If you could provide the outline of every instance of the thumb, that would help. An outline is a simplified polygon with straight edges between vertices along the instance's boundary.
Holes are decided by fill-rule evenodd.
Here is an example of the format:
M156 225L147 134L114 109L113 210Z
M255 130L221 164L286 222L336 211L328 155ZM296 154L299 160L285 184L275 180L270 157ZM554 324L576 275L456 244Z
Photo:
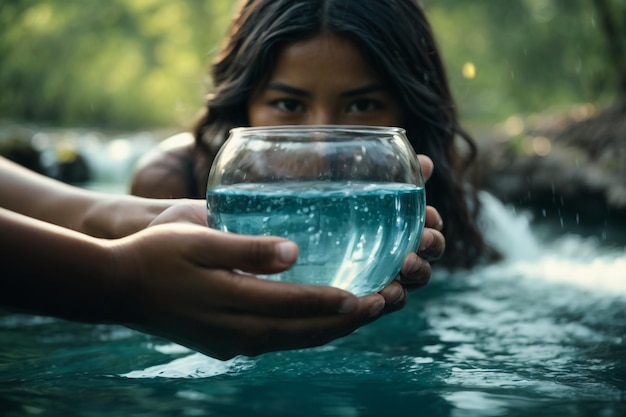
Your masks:
M293 242L282 238L253 236L222 232L207 228L202 228L202 239L195 239L195 258L198 263L204 266L239 270L250 273L259 273L264 274L281 272L289 268L296 262L298 255L298 246Z

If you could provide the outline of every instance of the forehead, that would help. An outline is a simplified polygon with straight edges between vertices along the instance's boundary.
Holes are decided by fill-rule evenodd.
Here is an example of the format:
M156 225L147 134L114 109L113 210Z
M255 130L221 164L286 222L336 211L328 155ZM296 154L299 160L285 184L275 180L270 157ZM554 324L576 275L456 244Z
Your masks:
M380 82L379 76L367 61L355 43L348 38L333 34L323 33L307 40L288 43L279 51L275 67L269 77L269 81L307 81L312 82L316 80L324 79L328 82L355 84L366 82Z

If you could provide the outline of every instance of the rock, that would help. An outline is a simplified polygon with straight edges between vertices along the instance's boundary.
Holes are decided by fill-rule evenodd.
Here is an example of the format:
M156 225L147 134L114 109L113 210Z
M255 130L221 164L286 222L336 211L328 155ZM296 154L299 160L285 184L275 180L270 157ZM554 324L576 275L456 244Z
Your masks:
M538 208L555 207L565 210L626 213L626 101L620 101L596 115L588 106L586 110L575 109L567 115L556 119L552 116L509 120L510 126L493 132L491 136L479 139L478 171L477 175L480 186L489 191L505 202Z
M42 163L41 152L33 146L30 140L30 136L21 131L14 130L4 135L0 135L0 155L18 164L26 167L36 172L45 174L45 169Z
M19 126L12 126L0 128L0 155L18 164L37 172L70 184L80 184L90 181L92 177L88 162L76 147L66 144L56 144L52 146L48 145L48 149L42 149L35 146L34 139L37 131Z

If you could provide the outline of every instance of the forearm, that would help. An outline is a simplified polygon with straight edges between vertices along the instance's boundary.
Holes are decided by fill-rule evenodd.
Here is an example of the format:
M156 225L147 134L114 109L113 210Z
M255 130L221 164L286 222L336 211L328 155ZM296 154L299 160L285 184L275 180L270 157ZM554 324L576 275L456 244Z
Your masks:
M112 238L125 236L145 228L159 214L174 203L174 201L146 199L122 195L112 195L86 190L71 186L35 173L0 157L0 207L34 218L97 237Z
M79 214L82 219L78 227L69 227L75 230L95 237L108 238L120 238L145 229L157 216L177 202L176 200L164 200L143 198L126 195L95 195L91 195L91 202L83 212Z
M78 321L99 322L108 321L110 303L116 291L114 276L114 264L111 252L106 245L94 238L14 213L0 208L0 300L0 306L13 310L36 314L49 315Z

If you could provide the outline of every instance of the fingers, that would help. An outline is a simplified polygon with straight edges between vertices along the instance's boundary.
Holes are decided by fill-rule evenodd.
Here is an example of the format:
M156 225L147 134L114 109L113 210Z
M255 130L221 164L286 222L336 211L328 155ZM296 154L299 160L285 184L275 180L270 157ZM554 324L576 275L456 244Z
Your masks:
M445 251L445 239L441 231L443 228L443 221L435 208L428 206L426 210L426 217L425 226L420 241L417 254L413 253L409 254L405 259L398 281L409 291L422 287L427 284L432 273L432 268L430 262L438 259L442 257Z
M398 281L394 281L378 293L385 299L385 307L383 313L386 314L391 312L396 311L404 307L406 303L406 290L404 286Z
M351 314L359 304L357 297L346 291L331 287L296 284L259 279L248 274L267 274L280 272L290 267L296 261L298 254L297 244L285 239L272 237L257 237L225 233L198 226L182 224L167 224L149 228L146 233L159 234L170 243L175 240L177 250L198 269L193 272L203 279L198 281L198 288L211 285L211 294L201 295L205 300L209 297L220 306L243 313L247 312L269 316L293 317L324 314ZM380 299L378 305L369 306L375 310L384 308L384 300Z
M422 174L425 182L429 179L433 171L434 167L434 165L431 159L427 156L422 154L418 154L417 156L422 170Z
M349 292L336 288L331 287L299 284L266 280L232 272L232 276L229 279L229 288L224 297L228 298L230 294L234 294L228 307L244 313L254 313L266 316L281 317L302 317L314 315L351 314L359 307L359 299ZM371 305L372 309L383 308L384 302L380 301L381 306Z
M443 221L437 210L431 206L426 206L425 223L425 227L435 229L439 231L443 231Z
M425 259L429 261L433 261L441 258L445 251L445 238L441 232L443 228L443 222L439 214L435 208L427 205L426 212L425 227L423 231L418 249L418 254ZM416 265L414 269L418 269Z
M442 233L433 229L424 229L418 250L418 255L428 261L434 261L440 259L443 255L445 251L445 239Z
M398 281L409 290L417 289L426 285L429 281L432 273L432 269L430 263L426 260L414 253L410 253L405 259Z
M229 349L236 350L247 356L254 356L271 351L285 350L305 348L323 345L333 340L350 334L360 327L379 318L382 314L383 298L377 294L359 298L355 309L349 314L339 314L320 316L271 318L272 320L256 315L225 316L221 322L226 329L238 329L238 337L234 340L241 345Z

